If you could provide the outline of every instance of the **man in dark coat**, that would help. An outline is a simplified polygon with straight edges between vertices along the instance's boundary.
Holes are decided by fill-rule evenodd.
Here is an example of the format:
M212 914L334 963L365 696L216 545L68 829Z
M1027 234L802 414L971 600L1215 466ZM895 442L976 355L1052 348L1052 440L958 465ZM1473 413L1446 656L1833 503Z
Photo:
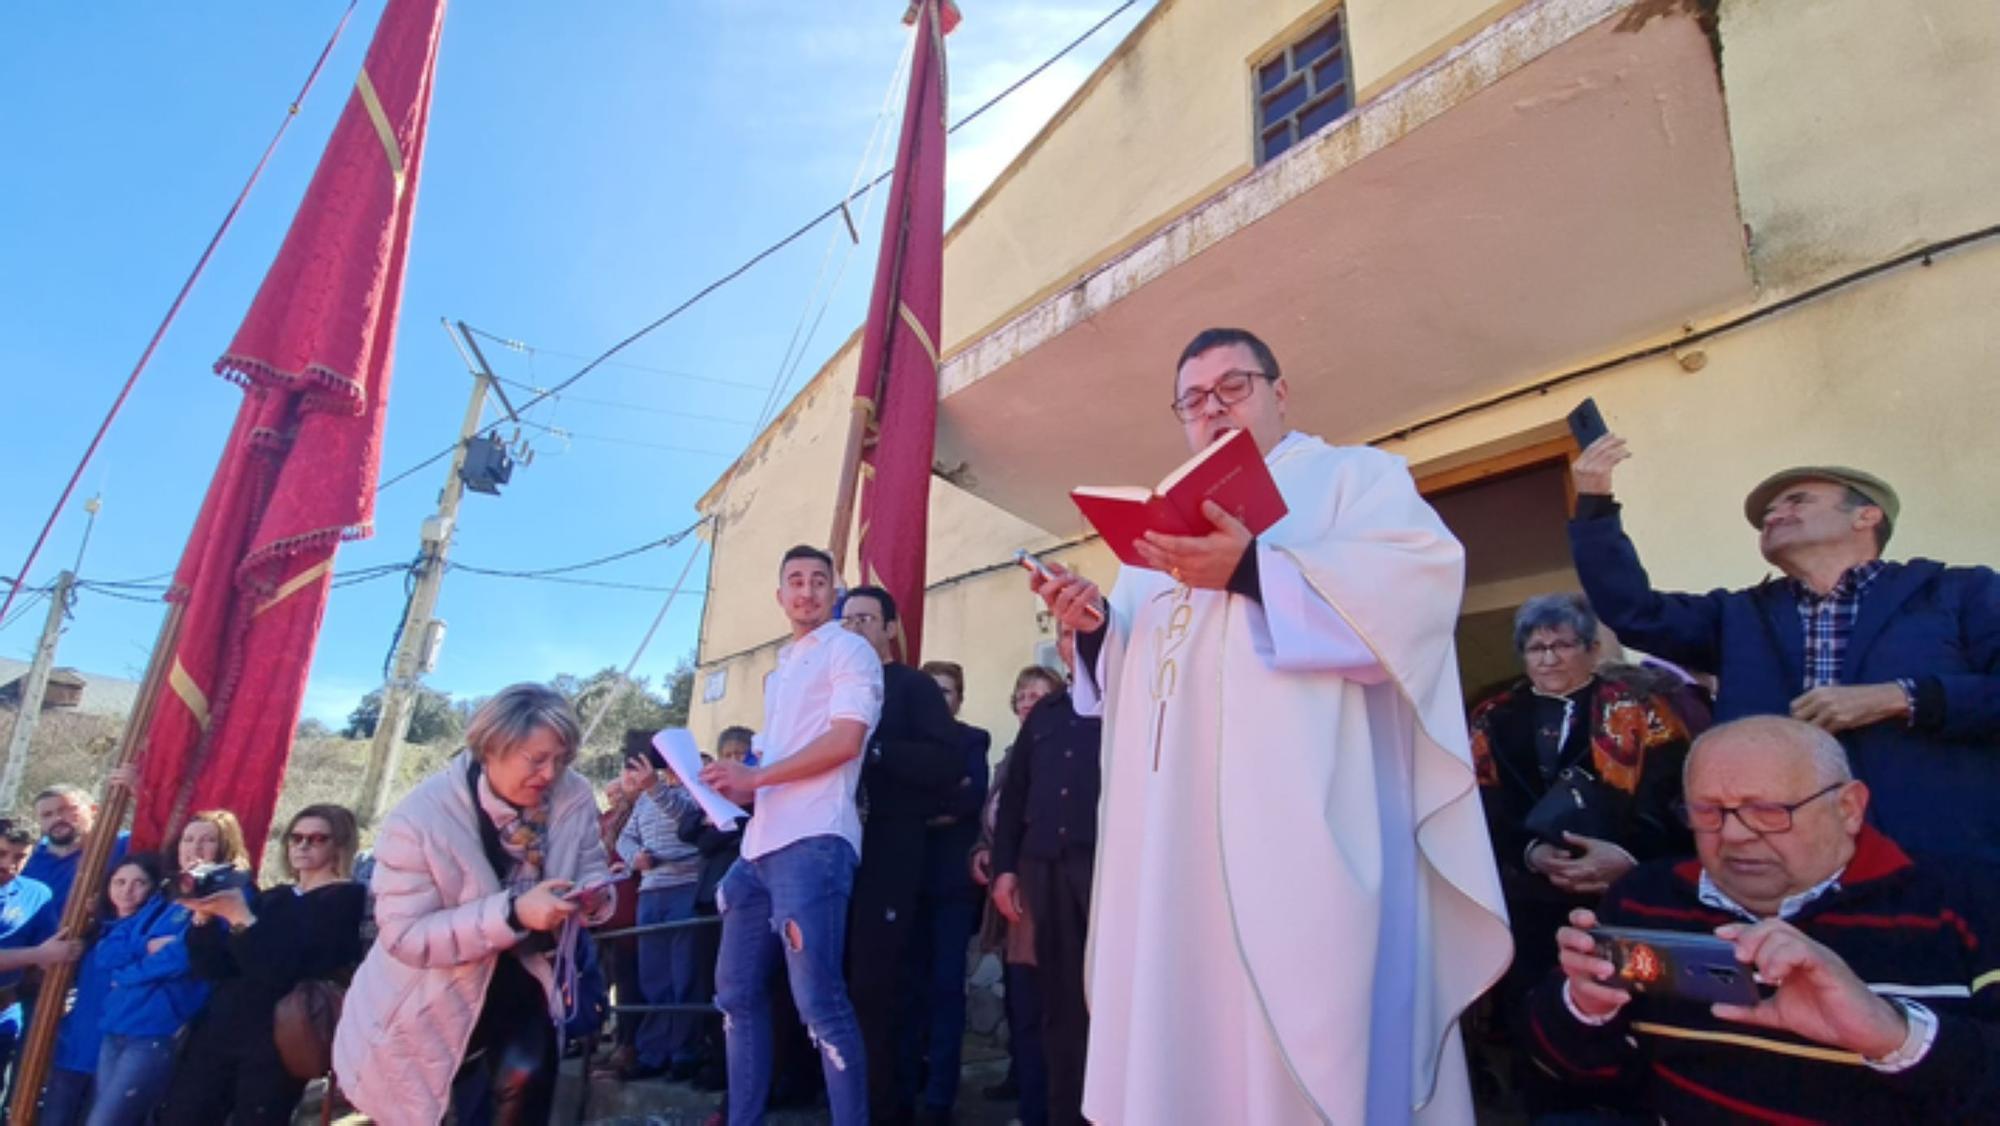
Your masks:
M962 749L961 775L928 822L925 862L911 965L917 971L905 985L908 991L899 1078L906 1095L918 1103L918 1126L940 1126L951 1121L958 1094L966 1016L967 953L983 896L973 882L968 860L981 832L980 818L988 794L990 733L956 720L964 700L964 670L957 662L926 660L921 669L936 682L954 718Z
M877 586L859 586L849 592L841 607L842 624L872 645L885 664L882 715L864 752L860 791L863 825L862 848L851 900L847 952L849 991L861 1027L867 1056L871 1122L889 1124L908 1121L914 1109L903 1101L897 1081L898 1022L909 974L919 895L924 878L927 825L962 776L964 760L958 727L936 682L928 675L894 659L898 616L893 597Z
M1717 721L1759 714L1789 715L1838 735L1874 798L1869 811L1876 824L1913 853L2000 860L2000 626L2000 579L1987 567L1954 567L1926 559L1887 563L1880 558L1901 508L1894 489L1872 474L1835 465L1782 470L1757 486L1745 500L1745 517L1759 530L1762 555L1784 575L1747 589L1693 594L1656 592L1623 528L1611 490L1612 469L1628 456L1623 438L1608 434L1581 454L1573 466L1579 501L1570 532L1574 563L1591 603L1625 643L1719 677Z

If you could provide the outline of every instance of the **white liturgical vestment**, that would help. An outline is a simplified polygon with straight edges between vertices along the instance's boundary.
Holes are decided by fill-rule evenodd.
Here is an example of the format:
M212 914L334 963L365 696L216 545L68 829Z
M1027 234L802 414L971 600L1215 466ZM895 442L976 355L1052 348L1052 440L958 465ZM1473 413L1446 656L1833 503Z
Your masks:
M1294 432L1266 457L1290 513L1257 539L1260 598L1181 587L1162 572L1126 567L1110 596L1110 633L1076 690L1079 709L1104 711L1103 788L1086 976L1091 1020L1083 1112L1102 1126L1210 1123L1234 1124L1472 1122L1457 1017L1506 967L1512 945L1475 785L1452 643L1463 583L1463 550L1418 493L1401 459L1373 449L1336 447Z

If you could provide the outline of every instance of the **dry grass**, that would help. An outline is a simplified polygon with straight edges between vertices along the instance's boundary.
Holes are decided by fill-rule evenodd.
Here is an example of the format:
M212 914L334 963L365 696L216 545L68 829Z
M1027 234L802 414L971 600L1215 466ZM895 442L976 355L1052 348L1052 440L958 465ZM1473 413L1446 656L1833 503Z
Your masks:
M44 712L34 734L21 790L12 810L0 811L32 822L32 795L55 783L75 784L95 793L100 788L123 726L122 719L54 711ZM308 805L327 802L353 806L359 791L369 746L369 741L310 735L297 740L279 798L271 832L274 841L294 811ZM456 743L412 744L405 748L392 794L398 797L439 767L456 749ZM0 748L10 739L16 716L12 710L0 708ZM276 849L265 849L265 880L282 879L275 866Z

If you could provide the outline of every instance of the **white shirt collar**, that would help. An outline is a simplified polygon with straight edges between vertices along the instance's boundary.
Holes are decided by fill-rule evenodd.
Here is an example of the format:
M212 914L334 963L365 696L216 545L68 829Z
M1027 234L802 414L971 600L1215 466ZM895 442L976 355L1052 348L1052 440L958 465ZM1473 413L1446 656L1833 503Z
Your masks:
M804 636L786 642L781 648L781 657L795 650L823 643L831 632L843 632L845 628L837 617L816 628Z
M1699 900L1707 906L1740 916L1751 922L1761 921L1761 917L1736 902L1712 880L1708 871L1704 868L1701 873L1697 890ZM1788 920L1808 905L1830 892L1839 890L1844 867L1816 885L1782 900L1777 913L1779 919Z
M1288 452L1290 448L1308 440L1308 436L1298 430L1290 430L1272 449L1265 457L1267 464L1274 463L1279 457Z

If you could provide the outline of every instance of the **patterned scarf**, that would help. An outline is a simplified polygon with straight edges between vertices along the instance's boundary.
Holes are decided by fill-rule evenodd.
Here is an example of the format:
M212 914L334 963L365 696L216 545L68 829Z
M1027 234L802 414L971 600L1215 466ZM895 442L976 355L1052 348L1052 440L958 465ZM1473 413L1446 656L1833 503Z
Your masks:
M540 882L545 862L553 786L543 796L541 803L531 808L518 807L500 797L492 788L486 775L482 772L477 783L480 806L494 826L505 851L517 863L509 882L524 889Z

